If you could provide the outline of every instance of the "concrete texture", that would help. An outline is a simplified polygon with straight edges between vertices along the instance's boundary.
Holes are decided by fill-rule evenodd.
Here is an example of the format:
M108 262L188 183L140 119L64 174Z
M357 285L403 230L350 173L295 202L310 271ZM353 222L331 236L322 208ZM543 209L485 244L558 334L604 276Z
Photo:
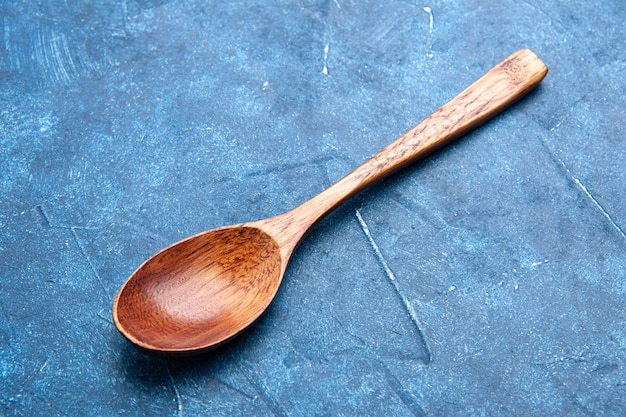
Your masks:
M0 406L0 415L179 416L519 415L626 416L626 25L626 4L622 1L439 1L309 0L305 1L19 0L0 4ZM498 118L449 147L360 195L317 225L297 251L276 300L264 318L245 335L216 352L190 359L163 359L141 353L120 336L111 322L111 299L129 274L151 253L179 239L208 228L271 216L293 207L329 185L435 109L508 54L528 46L544 59L551 71L539 89Z

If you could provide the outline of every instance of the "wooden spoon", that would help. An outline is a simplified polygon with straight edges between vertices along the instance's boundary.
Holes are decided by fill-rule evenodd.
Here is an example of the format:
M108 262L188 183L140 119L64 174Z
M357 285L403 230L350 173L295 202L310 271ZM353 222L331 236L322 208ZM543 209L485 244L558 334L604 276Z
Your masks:
M195 354L211 349L235 337L259 318L275 297L293 251L307 230L323 216L374 182L415 161L489 119L520 98L538 84L547 73L547 68L540 58L527 48L512 54L435 112L332 186L296 208L272 218L215 229L187 238L160 251L144 262L128 279L117 294L113 304L113 318L118 330L131 342L151 352L173 355Z

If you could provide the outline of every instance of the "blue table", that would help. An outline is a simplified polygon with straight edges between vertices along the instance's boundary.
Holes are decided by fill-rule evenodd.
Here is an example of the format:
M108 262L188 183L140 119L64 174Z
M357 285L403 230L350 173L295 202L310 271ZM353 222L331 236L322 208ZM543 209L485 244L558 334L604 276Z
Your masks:
M626 414L626 25L624 1L404 1L209 1L126 0L16 1L0 4L0 332L0 415L136 416L475 415L583 415L622 416ZM242 337L212 353L188 359L166 359L145 354L127 342L111 323L111 302L119 286L148 255L174 241L209 228L271 216L294 207L331 184L438 107L507 55L525 46L535 50L551 69L541 86L507 112L452 145L356 197L315 226L293 258L278 296L266 315Z

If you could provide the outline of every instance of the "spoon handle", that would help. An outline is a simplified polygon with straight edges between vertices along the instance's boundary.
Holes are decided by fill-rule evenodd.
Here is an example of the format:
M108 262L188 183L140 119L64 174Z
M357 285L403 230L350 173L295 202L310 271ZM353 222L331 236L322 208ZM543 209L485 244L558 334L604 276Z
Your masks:
M373 183L414 162L495 116L534 88L547 74L548 69L541 59L529 49L523 49L512 54L495 66L455 97L436 111L326 190L289 212L285 213L289 223L293 223L291 229L306 231L312 224L345 201ZM299 239L299 236L289 236L286 240Z

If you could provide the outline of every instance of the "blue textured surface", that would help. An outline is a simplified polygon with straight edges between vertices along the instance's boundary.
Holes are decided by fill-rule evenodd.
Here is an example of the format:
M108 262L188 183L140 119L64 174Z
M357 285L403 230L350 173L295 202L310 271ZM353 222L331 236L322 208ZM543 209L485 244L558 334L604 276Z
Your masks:
M227 2L147 0L86 1L22 0L0 3L0 341L0 415L124 415L128 416L265 415L521 415L626 416L626 37L626 7L624 1L437 1L422 3L396 0L238 1ZM296 252L278 296L265 317L244 336L216 352L191 359L164 359L143 354L121 338L111 322L111 298L135 267L153 252L185 236L213 227L276 215L316 194L438 107L508 54L523 47L534 49L550 67L549 75L535 92L504 114L453 145L367 191L319 223Z

